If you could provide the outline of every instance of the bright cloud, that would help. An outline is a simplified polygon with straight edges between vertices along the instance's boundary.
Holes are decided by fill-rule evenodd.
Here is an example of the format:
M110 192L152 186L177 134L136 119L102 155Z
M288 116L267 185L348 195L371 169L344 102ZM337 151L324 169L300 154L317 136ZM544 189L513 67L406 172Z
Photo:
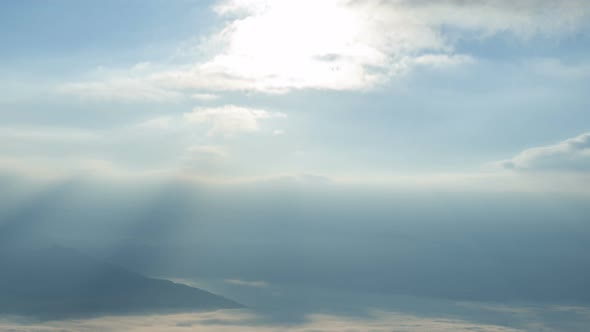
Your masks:
M523 151L514 157L508 160L500 161L499 165L507 169L524 170L559 171L590 171L590 133L585 133L574 138L568 139L553 145L531 148Z
M59 91L95 98L109 99L167 101L178 99L180 95L188 93L188 97L201 100L212 100L217 96L206 91L251 91L269 93L284 93L299 89L346 90L367 90L408 73L417 66L441 68L473 62L472 56L455 51L456 41L466 38L485 38L499 32L510 32L524 39L537 34L559 34L575 30L590 18L590 8L584 0L560 1L556 0L492 1L486 0L468 1L419 1L397 0L389 1L299 0L221 0L213 7L214 11L226 24L192 49L205 50L209 57L174 65L141 63L126 71L117 71L95 81L70 83L62 86Z
M336 1L305 1L231 1L223 3L217 7L217 12L223 15L234 15L244 12L248 14L228 25L218 36L226 42L225 49L209 61L201 65L200 69L213 75L228 74L229 79L227 85L233 85L239 83L235 78L248 85L243 88L267 91L279 91L295 88L322 88L344 90L361 88L373 85L382 79L380 73L372 73L364 69L369 66L382 67L387 60L387 54L366 40L367 28L363 19L351 8Z
M232 18L226 26L211 38L212 43L221 46L211 59L185 68L157 73L150 78L159 84L186 88L281 93L299 89L360 90L371 88L385 82L392 77L403 75L416 65L443 66L471 61L470 56L453 54L450 47L435 27L415 15L409 15L401 6L392 10L384 8L376 3L364 6L337 0L314 1L310 0L296 1L234 1L221 1L214 9L219 16Z
M256 132L260 129L258 121L273 118L286 118L285 114L277 112L271 112L264 110L236 106L234 105L226 105L226 106L211 108L195 108L192 112L184 114L184 117L187 122L194 124L207 124L211 126L208 135L211 136L219 135L230 136L240 133Z

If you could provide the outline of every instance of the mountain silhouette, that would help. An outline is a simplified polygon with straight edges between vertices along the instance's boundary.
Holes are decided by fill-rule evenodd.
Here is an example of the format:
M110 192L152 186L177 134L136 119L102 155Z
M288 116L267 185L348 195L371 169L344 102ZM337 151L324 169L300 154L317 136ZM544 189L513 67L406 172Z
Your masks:
M144 313L160 313L241 308L241 304L203 290L165 280L150 278L114 265L96 260L71 249L58 247L41 250L6 250L0 253L0 314L7 314L31 316L43 319L57 319L84 316L117 315Z

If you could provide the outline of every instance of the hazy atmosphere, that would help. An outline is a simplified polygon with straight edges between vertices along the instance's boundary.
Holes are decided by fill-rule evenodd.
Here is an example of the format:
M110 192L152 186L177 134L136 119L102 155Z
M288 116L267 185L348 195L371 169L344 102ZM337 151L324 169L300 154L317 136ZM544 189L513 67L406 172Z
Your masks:
M407 0L148 0L56 1L8 0L0 4L0 331L227 331L539 332L587 332L590 328L590 47L590 3L584 0L461 1Z

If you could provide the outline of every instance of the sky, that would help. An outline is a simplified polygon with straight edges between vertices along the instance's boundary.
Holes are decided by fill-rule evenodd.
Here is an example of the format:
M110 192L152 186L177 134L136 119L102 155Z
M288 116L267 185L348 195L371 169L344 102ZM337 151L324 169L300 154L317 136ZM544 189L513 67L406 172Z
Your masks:
M590 97L590 4L584 0L443 0L208 0L44 1L0 1L0 231L4 230L5 245L61 244L150 276L165 277L210 289L263 311L216 317L186 316L107 318L39 326L0 319L0 330L93 330L98 323L115 330L144 330L154 321L153 330L211 330L231 331L244 328L337 331L348 325L359 330L390 330L393 321L403 331L587 331L590 263L585 254L590 248ZM417 302L374 298L388 294L427 298ZM354 316L340 304L359 298L365 296ZM277 319L261 323L260 315Z
M551 173L564 191L585 189L565 182L588 177L588 76L588 5L583 1L476 1L466 4L460 1L199 1L105 1L95 5L66 0L49 3L28 1L2 3L0 40L4 46L0 59L2 170L44 176L142 174L185 177L208 182L237 182L289 176L314 175L336 181L379 184L400 182L473 182L475 186L493 185L487 178L501 177L515 190L531 190L533 180L524 181L533 173Z

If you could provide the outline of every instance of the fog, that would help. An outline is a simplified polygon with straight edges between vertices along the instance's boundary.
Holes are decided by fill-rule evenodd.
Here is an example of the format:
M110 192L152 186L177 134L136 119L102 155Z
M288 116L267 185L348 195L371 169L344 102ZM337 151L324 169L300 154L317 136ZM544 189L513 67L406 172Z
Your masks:
M464 314L464 310L454 311L457 302L468 301L506 305L587 306L590 302L590 259L585 253L590 251L590 230L587 225L590 207L585 196L523 193L438 191L385 189L329 183L273 181L235 185L208 185L176 180L131 182L92 181L79 179L58 182L19 184L17 188L29 188L20 192L5 190L2 194L2 248L63 246L146 275L195 284L229 297L251 308L261 310L280 322L304 322L309 315L324 311L355 314L374 308L408 311L418 314ZM438 300L451 301L432 310L432 302ZM431 300L413 303L406 298Z

